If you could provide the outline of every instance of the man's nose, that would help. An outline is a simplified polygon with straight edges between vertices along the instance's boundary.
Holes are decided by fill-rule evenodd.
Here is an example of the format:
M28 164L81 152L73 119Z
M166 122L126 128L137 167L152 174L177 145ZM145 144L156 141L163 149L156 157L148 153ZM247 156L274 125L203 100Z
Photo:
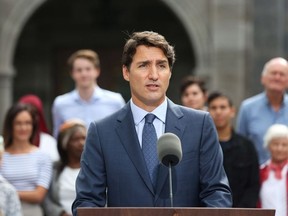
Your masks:
M159 75L158 72L156 65L152 65L154 66L151 66L149 73L149 77L150 79L157 80Z

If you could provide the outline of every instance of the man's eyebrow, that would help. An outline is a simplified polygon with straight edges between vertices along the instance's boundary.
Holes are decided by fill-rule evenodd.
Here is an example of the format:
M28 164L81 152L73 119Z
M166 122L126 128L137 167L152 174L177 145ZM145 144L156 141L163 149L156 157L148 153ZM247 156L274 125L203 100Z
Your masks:
M155 62L160 63L168 63L168 60L164 59L165 60L158 60Z
M146 60L142 61L139 61L135 63L137 64L147 64L151 62L152 61Z
M151 60L143 60L145 61L140 61L136 62L137 65L142 64L148 64L152 62ZM156 60L156 62L157 64L168 63L168 60L164 59L162 60Z

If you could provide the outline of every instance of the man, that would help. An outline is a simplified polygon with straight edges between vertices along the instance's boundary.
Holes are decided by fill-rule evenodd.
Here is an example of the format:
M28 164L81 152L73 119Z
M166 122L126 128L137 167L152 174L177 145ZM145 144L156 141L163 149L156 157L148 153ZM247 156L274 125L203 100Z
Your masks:
M257 151L260 165L266 162L270 158L269 154L267 150L263 148L263 138L268 128L272 125L276 123L284 124L288 125L288 97L285 93L288 83L288 63L285 59L281 58L273 58L265 64L264 68L262 73L261 82L264 87L265 91L257 95L247 99L242 102L239 112L237 122L237 131L241 134L250 139L254 144Z
M258 199L259 189L259 165L256 151L252 142L240 135L234 132L232 125L232 120L235 115L235 109L229 97L219 92L213 92L209 95L207 103L209 111L214 121L217 130L220 143L223 151L224 161L224 168L226 172L233 195L233 207L250 208L256 208L256 204Z
M71 55L68 60L68 64L71 76L75 83L76 89L63 95L57 96L52 106L53 128L53 133L54 137L57 137L59 128L62 123L73 118L78 118L84 121L88 127L91 122L105 117L117 111L125 105L125 101L119 93L116 93L100 88L97 83L97 79L100 74L100 61L97 53L91 50L79 50Z
M125 44L122 59L122 70L124 79L130 83L132 99L127 103L125 107L116 113L98 122L91 123L81 160L81 170L76 182L76 198L72 206L74 215L76 215L76 207L102 207L106 205L110 207L157 207L170 206L168 168L158 162L156 148L157 138L165 132L175 133L180 139L182 144L183 158L173 171L173 181L174 206L188 207L195 206L231 207L231 195L226 176L222 164L222 153L217 138L217 134L211 118L208 113L178 106L165 97L171 75L171 71L175 58L174 49L163 37L155 32L135 32ZM147 142L146 130L153 128L147 136L151 139L158 134L151 142ZM148 146L155 149L149 152L150 160L146 160ZM153 122L148 119L152 116L156 117ZM156 164L150 164L155 158L156 153Z

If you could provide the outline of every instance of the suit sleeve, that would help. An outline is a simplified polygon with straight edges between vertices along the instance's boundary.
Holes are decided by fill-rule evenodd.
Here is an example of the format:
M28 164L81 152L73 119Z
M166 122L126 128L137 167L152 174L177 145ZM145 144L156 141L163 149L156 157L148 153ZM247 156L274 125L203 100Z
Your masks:
M89 127L88 133L83 153L81 159L81 169L77 178L76 183L76 198L72 206L73 216L77 215L77 207L104 207L106 203L106 176L105 165L102 152L100 140L97 132L97 128L95 123L91 123Z
M200 195L201 205L205 207L232 207L232 199L231 192L226 174L224 170L223 163L223 157L221 148L218 139L217 133L212 119L208 113L204 116L204 122L203 124L200 151Z

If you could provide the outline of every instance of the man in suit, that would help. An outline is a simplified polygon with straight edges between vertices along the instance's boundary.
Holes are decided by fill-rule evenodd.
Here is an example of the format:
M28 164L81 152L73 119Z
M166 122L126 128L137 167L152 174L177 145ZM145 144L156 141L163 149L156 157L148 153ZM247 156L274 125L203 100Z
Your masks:
M121 110L102 120L91 123L81 161L81 170L76 182L76 198L72 206L75 216L77 207L127 207L170 207L168 168L158 162L152 169L152 173L156 173L156 177L150 173L151 167L148 163L154 160L146 160L146 154L144 150L147 144L144 137L144 133L146 125L146 114L152 114L156 116L152 124L158 138L165 132L175 133L180 138L182 145L183 157L181 162L173 168L173 184L174 206L179 207L205 206L210 207L231 207L231 193L223 166L223 157L212 118L207 112L194 110L176 105L166 97L166 93L171 75L171 71L175 60L174 48L158 33L145 31L132 34L125 44L122 59L122 70L124 79L130 83L132 99ZM154 136L152 132L150 138Z

